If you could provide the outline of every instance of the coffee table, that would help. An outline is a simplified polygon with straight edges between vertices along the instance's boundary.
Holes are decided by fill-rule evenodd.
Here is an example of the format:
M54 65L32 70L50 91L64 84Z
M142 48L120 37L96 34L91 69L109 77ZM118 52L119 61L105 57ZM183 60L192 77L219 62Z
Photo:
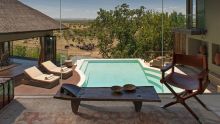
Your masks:
M71 105L73 113L78 114L78 109L81 101L118 101L133 102L135 109L136 112L140 112L142 106L142 102L161 102L161 101L153 86L143 86L137 87L135 91L133 92L122 91L121 93L113 93L110 87L86 87L78 88L75 86L71 84L63 84L60 91L54 96L54 98L59 99L67 100L71 100ZM65 92L67 93L69 94L65 94Z

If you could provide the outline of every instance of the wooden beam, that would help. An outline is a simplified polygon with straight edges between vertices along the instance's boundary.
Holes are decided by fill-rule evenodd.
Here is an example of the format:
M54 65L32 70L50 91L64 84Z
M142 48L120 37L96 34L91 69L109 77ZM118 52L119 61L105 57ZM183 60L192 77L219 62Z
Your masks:
M40 31L38 32L28 32L14 33L4 34L0 34L0 42L11 41L13 41L25 39L39 37L44 36L53 35L53 31Z

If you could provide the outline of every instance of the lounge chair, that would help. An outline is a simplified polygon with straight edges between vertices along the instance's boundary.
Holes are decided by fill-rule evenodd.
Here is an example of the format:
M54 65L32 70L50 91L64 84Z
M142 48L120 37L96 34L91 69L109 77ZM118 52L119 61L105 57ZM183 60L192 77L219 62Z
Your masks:
M34 66L30 68L29 68L24 71L24 73L27 79L28 78L31 82L28 83L28 85L31 85L41 87L50 89L59 84L59 78L61 77L57 76L48 74L43 74L39 69Z
M45 61L47 62L43 62L42 65L46 70L47 71L50 73L51 73L55 75L60 76L62 72L62 78L65 79L66 79L72 76L73 75L73 71L72 68L62 67L58 67L50 61Z
M175 104L179 103L183 105L192 115L195 119L199 121L199 117L192 111L186 103L185 101L190 98L193 97L205 108L208 110L209 110L206 106L196 95L203 94L205 90L210 82L208 78L208 71L207 58L203 55L190 55L174 54L173 57L173 63L161 69L162 73L162 76L161 83L165 84L166 87L173 93L176 100L163 106L162 108L166 108ZM201 72L195 75L184 75L177 72L175 72L174 67L176 64L180 64L190 66L197 68L200 68ZM172 89L171 85L185 90L183 91L185 92L177 93ZM171 73L165 76L165 72L170 69L172 69Z

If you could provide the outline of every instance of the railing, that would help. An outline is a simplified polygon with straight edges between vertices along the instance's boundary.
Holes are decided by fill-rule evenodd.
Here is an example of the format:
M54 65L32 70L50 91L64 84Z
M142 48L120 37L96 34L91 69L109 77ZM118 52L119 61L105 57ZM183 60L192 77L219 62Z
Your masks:
M13 48L12 56L22 57L29 58L38 59L40 54L40 48L38 47L30 47L18 45L14 45ZM74 53L74 55L70 54L68 54L68 49L57 49L56 57L56 61L59 63L64 63L64 60L68 59L72 59L75 63L76 60L83 59L94 58L98 58L91 55L93 54L87 54L85 55ZM163 53L162 55L162 51L147 51L143 53L143 56L147 57L145 58L140 56L135 58L141 58L148 62L162 56L163 55L163 60L164 62L169 59L166 58L171 58L172 56L172 51L163 51Z
M20 57L28 58L33 59L38 59L40 55L40 49L42 48L38 47L23 46L21 45L13 45L12 52L11 51L11 56ZM67 59L68 55L68 51L64 49L65 50L59 49L57 49L57 51L56 55L57 61L59 61L61 56L61 55L66 57Z

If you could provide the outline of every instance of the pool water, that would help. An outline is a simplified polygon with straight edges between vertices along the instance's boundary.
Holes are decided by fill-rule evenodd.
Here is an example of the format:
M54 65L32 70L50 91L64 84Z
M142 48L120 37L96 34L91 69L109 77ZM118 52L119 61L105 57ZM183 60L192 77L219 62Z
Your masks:
M144 68L138 59L130 60L119 60L115 59L107 60L92 60L86 59L80 67L80 70L85 74L85 78L86 78L82 86L83 87L112 87L110 86L117 85L122 86L129 83L129 84L133 84L137 86L154 86L155 90L159 93L166 93L170 92L160 83L161 72L159 70L155 70L151 68Z

